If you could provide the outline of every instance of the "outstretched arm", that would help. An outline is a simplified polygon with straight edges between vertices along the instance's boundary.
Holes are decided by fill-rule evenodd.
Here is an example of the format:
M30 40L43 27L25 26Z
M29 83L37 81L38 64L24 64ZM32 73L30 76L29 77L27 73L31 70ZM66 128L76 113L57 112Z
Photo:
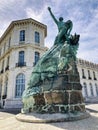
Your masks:
M58 25L58 21L53 14L50 7L48 7L48 9L50 13L50 14L52 17L55 23Z

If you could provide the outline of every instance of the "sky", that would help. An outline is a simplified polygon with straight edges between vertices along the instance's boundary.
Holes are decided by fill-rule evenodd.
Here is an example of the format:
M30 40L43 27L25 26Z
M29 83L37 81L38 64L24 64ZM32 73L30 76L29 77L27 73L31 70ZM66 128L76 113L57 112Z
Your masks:
M80 36L79 47L77 55L78 58L81 58L88 61L98 64L98 0L0 0L0 38L4 32L9 25L12 21L17 20L29 18L32 18L46 25L47 25L47 37L45 40L45 46L49 47L49 48L53 46L54 41L56 34L57 36L58 31L57 27L50 15L47 9L47 7L51 7L51 9L57 19L62 16L64 19L64 21L71 20L72 20L73 24L73 29L71 33L72 34L76 33L81 35Z

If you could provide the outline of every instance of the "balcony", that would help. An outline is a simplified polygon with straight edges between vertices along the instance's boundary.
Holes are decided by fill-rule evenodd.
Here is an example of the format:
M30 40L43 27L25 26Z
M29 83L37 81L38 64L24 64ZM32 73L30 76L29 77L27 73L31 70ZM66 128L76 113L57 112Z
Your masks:
M9 70L9 66L8 65L5 69L5 71Z
M7 95L2 95L2 99L6 99Z
M17 64L16 62L16 67L22 67L26 66L26 62L18 62Z
M87 78L83 75L82 78L85 79Z
M96 76L95 78L94 76L94 80L97 80Z
M4 72L3 68L0 73L2 74Z
M93 78L89 77L87 78L90 80Z

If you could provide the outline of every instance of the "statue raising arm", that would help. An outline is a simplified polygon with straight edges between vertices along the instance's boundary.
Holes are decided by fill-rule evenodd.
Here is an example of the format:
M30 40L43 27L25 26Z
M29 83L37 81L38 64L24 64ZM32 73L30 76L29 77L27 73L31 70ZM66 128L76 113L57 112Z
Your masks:
M50 13L50 14L52 17L55 23L58 25L58 21L53 14L50 7L48 7L48 9Z

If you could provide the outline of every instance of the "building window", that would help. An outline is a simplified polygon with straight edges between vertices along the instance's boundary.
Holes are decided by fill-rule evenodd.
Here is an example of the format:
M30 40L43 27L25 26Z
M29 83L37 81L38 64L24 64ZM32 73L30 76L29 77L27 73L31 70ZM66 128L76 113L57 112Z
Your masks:
M1 55L1 47L0 49L0 57Z
M35 43L40 43L40 36L39 32L35 32Z
M24 63L24 51L20 51L19 54L19 58L18 62L22 64Z
M2 62L2 68L1 73L5 72L4 71L4 59Z
M7 62L7 66L9 66L9 59L10 57L8 55Z
M5 99L7 97L8 85L8 78L6 76L5 82L4 95L3 95Z
M11 37L9 37L8 46L8 50L10 47L11 41Z
M98 97L98 88L97 84L95 84L96 89L96 93Z
M90 72L88 69L88 79L91 79Z
M6 46L6 42L4 45L4 54L5 52Z
M21 30L20 33L20 42L25 41L25 30Z
M2 84L0 80L0 100L2 97Z
M9 70L9 56L8 56L6 64L6 66L5 70Z
M82 78L86 79L84 78L87 78L85 76L84 69L82 69Z
M85 97L88 97L87 86L87 84L85 82L83 85L84 89L84 93Z
M93 88L91 82L90 84L91 96L94 96Z
M21 98L23 92L25 88L25 75L23 74L19 74L18 76L17 74L16 81L16 88L15 97L17 98Z
M25 51L24 53L24 51L20 51L19 54L18 63L16 63L16 67L21 67L26 66L26 62L24 62Z
M39 52L35 52L35 65L37 63L40 58L40 53Z
M97 80L96 77L94 70L93 72L93 76L94 80Z

